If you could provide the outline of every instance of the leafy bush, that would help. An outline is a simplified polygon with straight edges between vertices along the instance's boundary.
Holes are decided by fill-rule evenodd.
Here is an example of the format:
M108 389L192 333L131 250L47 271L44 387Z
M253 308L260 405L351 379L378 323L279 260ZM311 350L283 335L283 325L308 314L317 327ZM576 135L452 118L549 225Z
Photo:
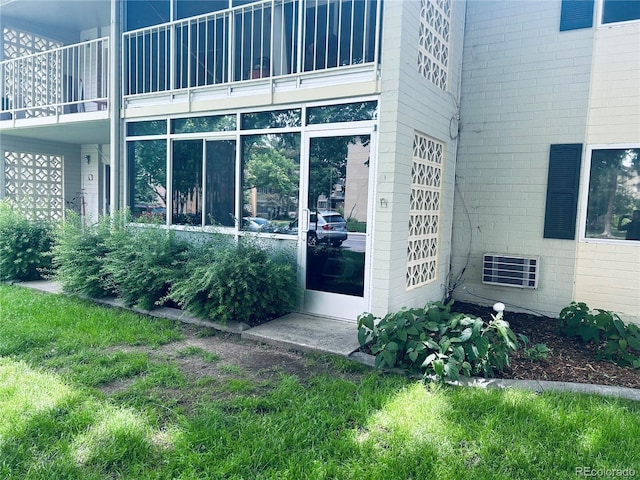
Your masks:
M51 260L50 251L52 243L52 230L51 225L45 222L31 222L23 215L16 211L6 202L0 202L0 280L33 280L38 279L51 270Z
M89 297L102 297L113 293L113 282L109 281L102 267L104 258L110 249L118 248L111 237L112 228L125 228L118 222L113 220L109 217L101 217L96 224L84 226L81 217L72 211L67 211L65 220L59 224L54 234L53 257L53 263L56 268L55 277L62 285L64 291L71 293L85 295Z
M371 314L361 315L358 319L358 338L361 346L369 344L371 351L376 356L376 367L398 367L412 372L423 371L426 375L435 374L442 380L457 380L461 372L468 376L475 374L491 377L509 367L509 352L517 350L518 340L506 321L502 320L502 310L487 323L480 318L450 311L453 301L445 305L439 302L431 302L424 308L404 309L396 313L391 313L379 320Z
M559 314L558 329L561 334L568 337L578 337L584 343L592 343L599 346L598 352L596 356L597 360L607 359L621 366L630 366L634 368L640 368L640 328L634 324L625 324L617 314L601 309L591 309L584 303L572 302L570 306L564 308Z
M231 320L243 321L251 325L258 325L292 310L297 306L298 290L295 265L287 255L271 253L246 240L241 240L237 245L223 246L216 244L206 246L201 261L193 260L189 263L189 276L175 283L169 297L195 315L224 323Z
M127 305L136 305L145 309L151 309L155 306L163 303L171 284L183 276L188 243L176 240L175 231L149 226L113 230L107 242L107 252L104 259L102 271L109 287L121 297Z
M523 353L525 358L530 361L533 362L545 359L552 354L552 350L546 345L541 343L530 345L528 338L524 335L518 333L518 337L523 345Z

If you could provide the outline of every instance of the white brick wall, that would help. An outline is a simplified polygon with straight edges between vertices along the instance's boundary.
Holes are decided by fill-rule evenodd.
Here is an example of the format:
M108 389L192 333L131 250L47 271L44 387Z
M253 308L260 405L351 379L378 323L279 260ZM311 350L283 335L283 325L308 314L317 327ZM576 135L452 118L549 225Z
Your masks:
M459 190L456 194L454 215L452 273L457 275L465 271L453 298L480 303L491 303L494 299L554 316L570 302L573 294L575 241L543 239L549 145L556 143L584 143L594 30L588 29L559 32L561 1L469 1L467 11L467 27L463 65L461 128L457 175ZM533 291L481 284L482 254L487 252L541 256L539 289Z
M592 81L589 102L589 120L587 130L587 143L593 145L640 144L640 22L598 27L594 47ZM623 319L640 323L640 244L623 242L603 243L590 243L580 242L577 248L575 290L574 295L576 300L583 301L593 308L602 308L618 312ZM583 178L582 199L587 195L587 179ZM585 168L590 159L584 158Z
M421 306L432 300L443 299L449 262L456 143L449 135L450 120L456 113L456 101L460 77L465 1L452 1L451 34L449 64L449 92L444 92L418 73L418 43L420 2L385 2L381 107L376 194L376 218L374 244L372 310L378 316L404 307ZM437 281L408 292L406 286L407 254L413 137L415 129L445 143L447 149L445 154Z

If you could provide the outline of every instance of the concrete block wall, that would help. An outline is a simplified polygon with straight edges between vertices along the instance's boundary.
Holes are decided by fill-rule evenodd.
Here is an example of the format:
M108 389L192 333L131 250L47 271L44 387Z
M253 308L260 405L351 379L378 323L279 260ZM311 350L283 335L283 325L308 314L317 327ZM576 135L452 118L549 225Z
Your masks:
M63 156L63 191L65 203L72 203L74 199L81 190L80 159L80 147L77 145L40 141L26 138L16 137L3 134L0 151L0 169L4 174L5 168L4 163L5 151L9 151L40 154L57 155ZM0 181L4 189L4 179L2 178Z
M452 276L458 280L454 299L484 304L500 301L548 315L555 315L572 300L575 274L576 241L543 239L549 150L551 144L585 143L593 44L593 29L585 29L559 32L561 1L536 0L468 2L462 79L461 122L453 232ZM540 257L539 288L535 290L486 285L481 282L482 258L483 253L499 253Z
M428 302L443 299L448 274L453 202L453 182L456 158L455 120L452 125L454 134L450 136L450 126L456 114L461 68L465 5L464 1L452 1L452 8L449 53L448 92L442 90L418 73L418 52L420 20L420 2L385 2L380 111L380 127L376 189L374 252L372 280L372 312L378 316L404 307L423 306ZM409 291L406 287L409 205L412 178L413 142L415 130L427 135L445 144L440 219L440 235L438 241L438 269L436 281Z
M612 24L596 27L586 141L587 145L597 145L601 147L627 145L640 147L640 21L628 23ZM595 241L585 238L577 246L575 291L574 296L576 300L583 301L593 308L600 308L617 311L624 320L640 323L640 242L620 241ZM587 167L590 160L586 154L583 160L583 176L581 198L580 225L584 224L588 187Z

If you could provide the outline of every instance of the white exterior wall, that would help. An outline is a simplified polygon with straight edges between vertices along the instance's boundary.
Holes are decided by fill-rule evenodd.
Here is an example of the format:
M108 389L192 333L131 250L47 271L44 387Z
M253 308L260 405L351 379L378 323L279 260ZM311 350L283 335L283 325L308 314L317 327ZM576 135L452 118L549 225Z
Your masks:
M576 242L569 240L544 239L543 234L550 144L585 143L585 135L593 42L593 28L559 32L561 2L544 0L511 1L472 1L468 3L462 91L461 128L457 175L459 189L456 193L453 235L452 275L459 278L453 298L487 305L499 300L512 305L513 309L528 309L554 316L572 301L576 256ZM482 253L499 253L541 257L539 285L537 290L487 285L481 283Z
M104 208L103 201L105 197L104 170L104 165L110 163L109 156L109 145L82 145L81 150L80 163L82 191L84 195L85 209L86 220L91 223L97 221L99 215L105 213ZM91 160L87 164L87 154Z
M379 140L375 206L375 226L372 277L372 312L378 316L405 307L424 306L428 301L441 300L444 296L449 263L454 180L456 157L456 141L449 136L450 123L456 112L462 55L465 1L452 1L448 80L449 92L442 91L418 72L418 57L420 2L392 1L385 2L383 42ZM435 282L408 291L406 286L409 215L409 202L412 182L413 140L415 131L419 131L444 143L446 147L443 172L438 251L438 272Z
M597 28L594 48L586 143L590 145L603 145L640 144L640 21L630 23L614 24ZM609 242L596 242L582 241L577 245L576 276L574 297L578 301L583 301L593 308L601 308L618 312L624 320L640 322L640 242L617 241ZM583 219L589 179L583 176L581 195L582 214L579 218ZM585 174L590 158L584 156L583 169Z

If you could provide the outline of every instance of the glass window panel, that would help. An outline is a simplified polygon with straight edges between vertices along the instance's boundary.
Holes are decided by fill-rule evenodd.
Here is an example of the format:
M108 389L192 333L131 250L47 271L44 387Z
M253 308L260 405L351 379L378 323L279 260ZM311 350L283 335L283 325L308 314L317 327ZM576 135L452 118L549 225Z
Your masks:
M241 128L245 130L258 129L301 127L301 109L292 109L290 110L281 110L250 113L242 114L241 124Z
M243 137L243 187L242 196L243 210L241 228L248 231L297 235L297 224L294 224L298 211L298 202L300 163L300 133L280 134L258 135Z
M161 135L165 135L167 132L167 127L166 120L152 120L154 121L131 122L127 122L127 135L130 136Z
M170 21L170 0L139 0L131 1L126 1L126 31L129 31L154 25L165 23Z
M355 296L362 296L364 292L364 270L366 251L366 242L367 216L369 199L368 190L370 163L370 136L331 137L311 138L309 145L308 206L311 211L309 222L309 229L306 233L307 252L306 289L323 291Z
M165 140L128 141L127 146L129 190L129 207L133 216L136 221L159 221L164 223L166 216L167 191L166 186L166 152L167 144Z
M229 0L177 0L176 13L177 14L176 18L181 19L196 16L229 8Z
M203 144L202 140L173 141L172 176L172 223L182 225L202 225L202 196Z
M235 226L235 175L236 143L232 140L222 140L220 141L207 141L206 146L206 165L205 224L213 225Z
M210 132L231 131L236 129L236 115L220 115L218 116L212 116L185 118L172 120L172 127L171 132L175 134L205 132Z
M636 0L605 0L603 10L603 23L610 23L634 20L640 19L640 1Z
M597 238L631 240L640 240L640 147L630 149L611 149L593 150L591 158L591 164L587 213L586 236L590 238Z
M307 109L307 124L315 124L334 123L372 120L377 118L377 101L369 101L367 102L360 102L347 104L312 107Z

